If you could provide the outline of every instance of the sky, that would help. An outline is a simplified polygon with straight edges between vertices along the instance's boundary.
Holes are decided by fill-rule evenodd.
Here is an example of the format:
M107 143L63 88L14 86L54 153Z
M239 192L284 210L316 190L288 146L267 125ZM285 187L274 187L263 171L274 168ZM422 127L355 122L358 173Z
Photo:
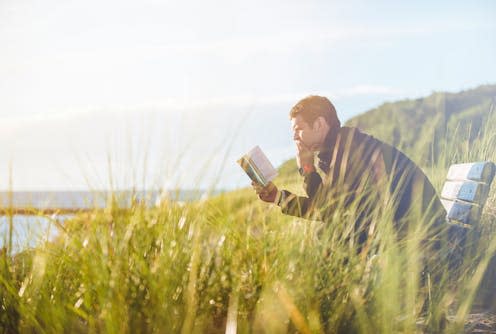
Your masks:
M436 91L454 92L496 82L496 1L490 1L257 1L185 1L131 0L108 1L0 0L0 189L33 190L182 187L215 187L230 189L248 185L249 181L235 160L258 144L276 167L295 155L287 112L300 99L311 94L327 95L334 104L342 121L387 102L426 96Z

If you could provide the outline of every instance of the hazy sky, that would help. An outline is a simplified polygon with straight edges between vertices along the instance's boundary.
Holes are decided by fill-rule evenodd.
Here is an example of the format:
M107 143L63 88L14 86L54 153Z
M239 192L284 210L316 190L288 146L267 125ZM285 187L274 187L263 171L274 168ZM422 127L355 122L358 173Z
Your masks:
M7 188L11 163L14 189L78 189L108 187L110 173L116 187L143 186L143 173L147 180L145 186L205 186L215 181L221 188L245 185L248 181L234 160L258 143L276 166L294 154L286 113L297 100L309 94L322 94L331 98L343 120L388 101L425 96L434 91L457 91L496 81L496 1L490 1L210 1L108 1L0 0L0 188Z

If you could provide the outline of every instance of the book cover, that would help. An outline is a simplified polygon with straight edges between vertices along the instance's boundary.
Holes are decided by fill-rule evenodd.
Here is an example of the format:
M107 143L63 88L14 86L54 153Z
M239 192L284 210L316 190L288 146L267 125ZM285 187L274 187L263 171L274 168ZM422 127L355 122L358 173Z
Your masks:
M255 146L254 148L240 158L237 162L250 178L253 181L264 186L265 186L277 176L277 172L269 160L260 148L259 146Z

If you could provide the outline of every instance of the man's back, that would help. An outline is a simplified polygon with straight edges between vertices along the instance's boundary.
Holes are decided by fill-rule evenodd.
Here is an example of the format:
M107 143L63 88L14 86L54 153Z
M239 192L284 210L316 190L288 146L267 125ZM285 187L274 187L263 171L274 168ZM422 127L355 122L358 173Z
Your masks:
M319 161L318 166L322 172L320 176L312 175L305 176L305 190L312 205L302 206L299 200L288 201L289 207L283 207L283 212L291 215L302 216L312 214L313 210L320 208L322 220L326 221L331 214L334 207L328 203L338 198L342 198L341 204L348 206L355 201L361 201L356 207L366 211L374 210L378 204L379 195L388 195L394 210L394 220L399 221L414 210L436 219L445 215L443 208L434 188L421 169L404 154L396 148L360 131L355 128L342 127L329 132L325 139L324 149L318 154ZM301 213L302 207L306 211Z

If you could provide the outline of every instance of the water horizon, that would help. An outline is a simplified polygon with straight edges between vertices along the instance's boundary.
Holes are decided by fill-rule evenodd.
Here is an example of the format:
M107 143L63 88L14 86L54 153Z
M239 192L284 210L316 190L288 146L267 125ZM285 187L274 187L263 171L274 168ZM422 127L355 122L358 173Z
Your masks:
M14 208L15 209L37 209L39 210L52 209L70 210L83 209L105 208L111 200L116 202L119 206L128 207L137 202L143 203L148 206L154 206L163 201L189 202L203 199L224 192L224 190L188 189L164 190L97 190L93 191L87 190L69 190L61 191L53 190L41 191L43 190L29 191L24 190L16 191L0 191L0 209Z
M195 190L187 189L178 189L176 190L149 190L81 191L77 190L59 191L52 190L46 191L0 191L0 246L0 250L9 244L10 226L10 219L12 219L12 255L28 249L36 247L39 243L52 241L58 234L57 223L62 224L66 220L72 218L79 210L104 209L111 200L122 208L129 207L134 203L139 202L151 207L159 205L162 201L187 202L201 200L210 196L222 193L222 190L209 191L204 189ZM46 214L47 210L53 212Z

